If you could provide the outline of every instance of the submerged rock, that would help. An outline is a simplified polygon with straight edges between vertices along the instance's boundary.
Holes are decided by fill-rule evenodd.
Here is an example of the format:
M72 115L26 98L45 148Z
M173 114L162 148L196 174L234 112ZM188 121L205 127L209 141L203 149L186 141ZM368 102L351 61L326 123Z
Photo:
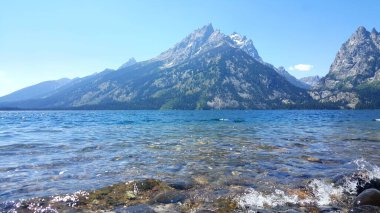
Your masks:
M317 163L323 163L321 159L313 157L307 157L306 155L305 159L310 162Z
M134 206L140 204L145 204L149 202L152 196L156 191L169 189L169 187L160 181L152 179L145 180L135 181L125 183L121 183L112 185L91 192L84 198L80 199L77 208L80 209L86 209L97 210L101 209L108 210L114 209L119 206Z
M143 204L139 204L141 205L130 206L126 208L120 208L115 210L116 213L148 213L156 213L149 205Z
M186 199L187 197L184 193L173 191L166 191L168 192L163 192L157 195L153 200L159 203L167 204L172 203L177 203L182 201Z
M353 204L354 207L361 206L369 205L372 206L379 206L380 208L380 191L376 189L367 189L357 196L354 201Z
M168 183L168 187L169 186L175 189L180 190L188 190L194 187L194 183L193 183L189 181L176 181Z

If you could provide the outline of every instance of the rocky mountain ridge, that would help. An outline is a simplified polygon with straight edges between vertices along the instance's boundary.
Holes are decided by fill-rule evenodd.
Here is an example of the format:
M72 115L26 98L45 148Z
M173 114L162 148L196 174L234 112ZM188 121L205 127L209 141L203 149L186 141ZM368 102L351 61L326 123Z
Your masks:
M359 27L345 43L341 47L334 61L331 66L328 74L319 81L314 90L309 94L316 100L322 103L336 103L342 107L353 108L361 107L370 108L378 106L379 104L378 98L380 93L380 33L374 29L370 32L363 27Z
M16 102L8 106L23 108L77 108L110 109L257 109L280 108L292 108L306 104L311 100L306 91L291 84L271 65L263 62L254 46L252 41L236 33L226 35L215 29L209 24L193 32L172 48L162 53L151 60L130 64L115 71L108 70L76 81L76 82L64 87L51 96L41 99Z
M380 91L379 74L380 57L379 44L379 34L375 29L370 32L366 31L364 27L360 27L342 47L337 54L328 74L321 79L317 77L302 80L314 85L310 86L293 77L282 67L277 68L262 60L251 40L237 33L226 35L215 29L209 24L191 33L173 47L150 60L138 62L133 58L116 70L108 70L85 77L72 80L47 94L36 96L24 95L22 99L4 101L0 97L0 108L39 109L277 109L310 108L380 108L380 102L378 96Z

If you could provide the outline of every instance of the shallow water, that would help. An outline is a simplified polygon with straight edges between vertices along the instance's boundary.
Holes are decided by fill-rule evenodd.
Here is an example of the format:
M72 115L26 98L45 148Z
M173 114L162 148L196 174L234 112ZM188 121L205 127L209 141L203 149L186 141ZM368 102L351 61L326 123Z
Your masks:
M232 185L238 182L246 187L247 193L241 200L241 205L256 208L265 208L269 205L280 206L285 203L310 202L300 200L286 194L286 189L302 185L315 186L315 190L322 194L316 198L318 205L329 205L329 195L346 189L330 188L329 181L341 174L352 174L359 169L366 169L377 174L376 165L380 165L380 123L374 120L380 117L380 110L364 111L309 111L46 111L0 112L0 202L69 193L73 193L79 190L97 189L111 184L130 180L152 178L168 181L173 180L200 179L215 187Z

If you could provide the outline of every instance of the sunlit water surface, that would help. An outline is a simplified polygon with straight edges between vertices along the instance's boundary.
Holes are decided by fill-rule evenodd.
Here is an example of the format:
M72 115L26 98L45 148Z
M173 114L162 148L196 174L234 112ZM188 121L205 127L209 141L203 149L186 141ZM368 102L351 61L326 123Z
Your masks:
M200 177L207 179L209 184L217 186L227 185L237 181L246 182L247 194L241 198L241 205L261 207L265 206L265 202L281 205L286 202L303 202L283 194L284 190L301 184L314 184L321 190L320 205L326 205L329 201L325 193L336 193L325 182L341 174L350 174L364 167L379 176L376 165L380 165L380 123L374 120L380 117L380 110L371 111L46 111L0 112L0 202L75 192L79 190L89 190L128 180L153 178L167 181Z

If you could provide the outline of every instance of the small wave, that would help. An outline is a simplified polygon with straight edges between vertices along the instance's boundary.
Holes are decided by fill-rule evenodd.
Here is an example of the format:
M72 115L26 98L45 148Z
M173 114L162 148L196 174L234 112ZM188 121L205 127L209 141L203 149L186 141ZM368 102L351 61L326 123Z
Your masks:
M123 120L125 121L120 121L116 123L119 125L128 125L133 124L136 122L128 120Z
M272 192L267 193L258 191L252 188L247 190L245 194L239 198L238 203L244 209L256 209L280 207L291 205L305 206L306 205L315 205L320 207L324 206L335 205L347 202L347 197L353 197L368 184L372 181L380 178L380 167L379 167L368 162L363 159L359 159L351 162L357 166L357 171L350 175L343 176L338 184L328 180L312 179L305 187L305 191L301 190L296 191L291 189L287 190L276 189Z
M242 123L246 121L243 119L236 119L232 121L235 123Z
M227 118L213 118L215 119L210 119L210 121L229 121L229 119Z
M277 189L272 193L268 194L262 193L264 192L259 192L253 189L249 189L247 193L241 197L239 201L239 205L243 208L247 209L254 208L258 208L260 209L270 207L284 206L286 204L296 204L300 203L300 200L297 195L289 195L285 192L281 190Z
M28 130L24 131L24 133L60 133L64 131L60 129L42 129L38 128L40 129L36 129Z
M343 195L344 187L335 187L334 184L330 183L320 180L315 179L308 184L306 188L309 189L309 192L301 190L288 190L286 191L278 189L271 193L259 192L253 189L249 189L248 193L241 197L239 201L240 206L244 208L271 208L280 206L295 205L303 206L310 205L323 206L327 206L332 204Z

